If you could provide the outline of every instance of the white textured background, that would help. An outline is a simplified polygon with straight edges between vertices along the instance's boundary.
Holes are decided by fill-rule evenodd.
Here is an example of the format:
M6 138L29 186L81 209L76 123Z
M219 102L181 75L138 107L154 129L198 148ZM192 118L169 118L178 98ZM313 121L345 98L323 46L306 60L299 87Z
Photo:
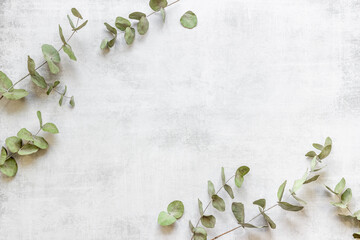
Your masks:
M23 127L36 131L38 127L36 111L41 109L44 120L56 122L62 134L53 137L48 135L51 146L48 151L29 157L19 158L19 171L15 179L0 178L0 240L127 239L189 239L188 220L197 221L197 197L207 202L207 180L211 179L219 187L221 166L225 167L229 177L239 165L247 164L252 170L242 189L236 191L236 200L247 203L246 215L248 219L258 211L250 202L261 197L267 198L269 205L275 203L277 187L286 179L291 182L302 175L309 163L303 156L311 147L312 141L322 142L328 134L334 141L333 154L326 160L327 166L319 182L309 186L299 195L310 203L302 213L293 213L274 208L270 214L279 227L275 230L261 230L239 231L222 239L274 239L278 240L299 239L350 239L354 229L351 224L341 221L336 215L336 211L329 203L332 199L325 193L322 182L334 186L344 175L353 190L355 200L360 198L359 174L360 134L360 2L356 0L226 0L222 1L184 0L168 9L168 21L163 25L160 15L150 17L150 30L147 36L137 39L133 47L127 47L121 39L107 55L98 49L102 38L109 37L102 23L106 21L112 23L116 16L125 16L135 10L149 12L148 0L35 0L0 0L0 69L15 81L26 73L27 55L31 55L38 64L42 58L41 45L47 42L59 47L58 24L62 24L65 34L70 33L66 17L71 7L77 7L90 24L70 42L79 60L74 64L62 53L61 74L47 79L60 80L68 85L70 95L75 95L77 105L75 109L57 106L58 95L47 96L35 88L28 78L19 86L32 91L25 101L16 102L0 101L0 143ZM186 208L185 216L171 228L160 228L157 224L157 215L174 199L182 199ZM228 206L225 214L214 213L218 220L216 228L208 232L211 237L237 225ZM180 27L179 17L190 8L198 15L199 23L197 29L189 30ZM47 76L47 67L40 71ZM229 205L230 199L222 194ZM356 211L356 203L350 206Z

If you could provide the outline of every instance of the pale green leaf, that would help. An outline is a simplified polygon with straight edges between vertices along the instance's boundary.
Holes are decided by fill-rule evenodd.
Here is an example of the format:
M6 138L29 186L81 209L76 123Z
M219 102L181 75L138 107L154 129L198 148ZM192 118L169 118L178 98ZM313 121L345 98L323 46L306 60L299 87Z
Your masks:
M308 154L307 152L305 156L308 157L312 157L312 158L316 156L317 156L315 152L313 151L309 151Z
M73 107L75 107L75 103L74 96L72 96L70 100L70 105Z
M43 131L48 132L54 134L60 133L59 132L59 131L55 124L51 123L46 123L42 128Z
M327 145L327 146L323 148L320 154L318 155L319 159L323 159L325 158L331 153L332 145Z
M232 211L235 217L239 224L240 224L244 223L245 219L244 205L242 203L238 202L233 202L232 205Z
M194 240L207 240L207 233L205 229L201 227L198 227L194 229Z
M1 149L0 156L0 165L3 165L5 162L7 158L7 152L6 148L2 147Z
M149 28L149 22L147 18L145 17L141 17L141 18L137 26L138 33L141 35L145 35L147 32Z
M276 229L276 225L273 221L268 215L263 212L260 213L263 215L263 216L265 220L269 225L271 229Z
M197 17L192 11L188 11L181 17L180 21L183 27L190 29L192 29L196 27L197 25Z
M74 24L69 15L67 15L68 20L70 25L72 29L76 29L75 28Z
M234 199L234 194L232 189L229 185L225 184L224 187L224 188L231 198Z
M338 194L336 192L329 187L325 185L326 189L330 191L331 193L336 194Z
M70 45L66 44L63 46L63 51L68 55L71 60L76 61L77 61L77 59Z
M104 49L108 47L108 40L107 39L103 39L100 46L100 49Z
M30 155L37 152L40 149L36 146L31 144L27 144L23 146L18 152L19 155Z
M338 184L336 186L334 190L335 193L337 194L341 194L345 188L346 185L346 181L343 177Z
M316 181L319 177L321 175L316 175L308 179L303 183L306 184Z
M295 193L292 193L291 195L294 199L300 203L300 204L305 205L308 203L302 199L298 197L297 197Z
M173 216L164 211L160 212L160 213L158 217L158 224L162 226L167 226L171 225L176 222L176 218Z
M285 187L286 187L287 181L284 181L280 186L277 193L278 201L281 201L282 199Z
M225 185L226 184L226 180L225 176L224 167L222 167L221 170L221 175L222 185Z
M198 206L199 212L201 216L204 214L203 207L203 205L201 201L200 200L199 198L198 200Z
M34 136L34 142L33 140L34 145L41 149L46 149L48 148L48 144L46 140L42 137L36 136Z
M208 193L210 197L214 195L215 193L215 188L212 182L210 181L208 181Z
M212 195L212 203L213 207L222 212L225 211L225 202L222 198L217 195Z
M165 8L168 4L167 0L150 0L149 5L151 8L153 10L157 12L158 11L162 8Z
M268 227L266 226L256 226L252 224L248 223L242 223L244 224L239 224L244 228L257 228L258 229Z
M259 199L255 201L254 200L253 204L256 205L260 206L262 209L265 209L266 205L266 200L264 199Z
M47 84L44 78L45 77L43 77L37 72L36 71L34 75L31 75L31 79L34 84L43 89L46 89L48 85Z
M0 72L0 92L3 93L7 91L7 90L13 86L13 85L12 81L8 78L6 74L1 71Z
M74 16L78 18L83 19L83 18L79 12L76 8L72 8L71 11Z
M59 24L59 33L61 40L65 46L66 43L67 44L64 36L63 33L61 26Z
M287 211L299 211L303 209L303 206L299 206L293 205L289 203L285 202L278 202L279 206L283 209Z
M1 172L5 175L9 177L14 177L16 175L18 168L17 164L14 158L8 158L10 159L6 160L4 164L0 166L0 172Z
M33 137L32 133L25 128L23 128L17 133L17 137L23 140L28 141L33 141Z
M129 17L131 19L139 20L143 17L147 17L145 16L147 15L141 12L134 12L130 14Z
M161 8L160 10L162 17L164 23L166 19L166 13L164 8Z
M239 188L241 188L242 185L244 180L244 176L250 171L250 168L246 166L242 166L238 168L235 174L235 185Z
M202 216L200 220L201 220L202 225L207 228L214 228L214 227L216 223L216 218L212 215L208 215L210 216Z
M129 27L131 27L131 23L128 19L121 17L117 17L115 23L115 25L119 30L124 31Z
M181 218L184 212L184 206L182 202L177 200L170 203L167 208L168 213L173 216L177 219Z
M294 180L294 184L292 188L292 192L294 192L294 193L298 191L302 186L306 180L308 176L309 175L308 170L307 170L301 179L299 179L295 181Z
M29 93L26 90L22 89L13 89L9 92L2 93L4 94L3 95L6 99L13 100L19 100L27 96L28 96Z
M41 129L43 121L42 119L42 115L40 111L37 111L37 116L39 121L40 127Z
M14 136L7 138L5 141L7 147L10 152L15 153L19 151L22 145L22 140L19 138L15 136Z
M317 143L313 143L313 147L319 150L321 150L325 147L322 145Z
M35 75L36 72L35 67L35 63L33 59L29 56L28 57L28 70L30 75Z
M352 197L352 190L349 188L348 187L342 195L341 194L341 199L342 203L346 205L351 201Z
M125 31L125 33L124 37L127 44L127 45L131 45L134 41L135 37L135 29L133 28L127 27Z
M73 30L73 31L77 31L81 29L87 25L88 21L87 19L85 22L84 22L78 27L74 29Z
M332 145L332 141L330 137L327 137L325 141L324 147L325 146Z

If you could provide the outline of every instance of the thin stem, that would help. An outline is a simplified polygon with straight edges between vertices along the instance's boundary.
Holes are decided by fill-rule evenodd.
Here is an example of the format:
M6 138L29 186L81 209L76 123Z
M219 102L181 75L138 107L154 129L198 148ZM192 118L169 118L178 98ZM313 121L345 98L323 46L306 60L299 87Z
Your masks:
M199 223L200 223L201 217L203 217L206 211L212 202L212 201L211 199L205 208L202 215L201 215L196 224L195 228L198 227ZM217 196L218 194L224 187L229 181L235 177L235 175L234 175L228 179L225 183L226 184L224 184L220 187L216 193ZM194 235L193 235L191 239L195 238L194 237ZM175 2L181 1L179 0ZM175 3L174 1L173 5Z
M241 226L238 226L223 233L211 239L212 240L213 240L217 239L221 237L238 229L244 227L240 225ZM279 205L277 204L274 205L263 211L263 213L264 213L276 207L277 206ZM248 221L249 223L257 218L263 214L259 213L250 220Z
M14 88L17 84L21 82L25 79L30 76L30 73L27 74L12 85L7 91L7 92ZM77 31L73 31L71 35L68 38L66 42L69 42ZM46 64L46 61L42 62L37 68L34 69L36 70L40 69L42 67ZM78 27L79 22L79 18L77 18L77 22L75 28ZM63 45L59 48L58 52L59 52L63 49L64 45ZM0 98L0 100L4 97L3 94ZM55 92L59 93L60 95L62 94L57 91Z
M177 0L169 4L165 7L164 8L164 9L169 7L175 4L181 0ZM151 12L151 13L146 16L149 17L157 12L155 11Z

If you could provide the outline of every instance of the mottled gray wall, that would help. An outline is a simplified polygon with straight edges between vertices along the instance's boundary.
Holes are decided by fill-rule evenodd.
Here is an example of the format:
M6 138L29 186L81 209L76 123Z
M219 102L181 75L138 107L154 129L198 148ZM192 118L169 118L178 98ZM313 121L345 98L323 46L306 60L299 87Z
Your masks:
M258 210L250 205L255 198L266 197L270 205L275 202L277 188L285 178L292 181L302 175L309 163L303 156L313 141L323 141L328 134L334 141L334 149L320 182L303 191L300 196L309 202L306 210L299 214L273 210L270 214L278 225L278 230L251 230L245 233L241 230L222 239L274 239L278 240L299 239L351 239L352 225L339 219L321 183L333 185L345 175L356 199L360 199L359 173L360 135L360 2L355 0L226 0L222 1L184 0L168 9L168 21L163 25L160 15L151 16L149 34L136 40L134 46L128 48L121 39L107 55L98 49L102 38L108 35L103 26L104 21L112 22L115 17L137 10L148 12L147 0L50 0L0 0L0 68L15 80L25 74L27 54L39 62L41 58L41 45L45 43L59 45L58 24L62 24L65 34L69 33L66 15L74 5L89 19L89 25L70 42L79 60L75 64L62 54L61 74L50 78L67 84L71 95L76 97L77 108L57 107L57 95L47 96L26 79L20 86L31 90L29 97L19 102L0 101L0 143L23 127L35 131L38 127L35 110L41 110L45 119L57 123L62 134L49 138L50 149L33 157L21 157L18 175L12 181L0 176L0 240L127 239L189 239L188 220L197 218L197 198L207 201L207 180L211 178L216 185L220 185L220 168L224 165L228 176L240 165L247 164L252 170L242 189L236 192L236 198L249 206L245 212L249 218ZM156 222L158 213L173 199L183 199L187 214L172 228L159 228ZM228 206L225 214L214 213L218 218L217 228L208 232L211 236L236 225ZM199 26L192 31L182 28L179 23L180 16L190 9L198 14ZM40 72L48 76L45 68Z

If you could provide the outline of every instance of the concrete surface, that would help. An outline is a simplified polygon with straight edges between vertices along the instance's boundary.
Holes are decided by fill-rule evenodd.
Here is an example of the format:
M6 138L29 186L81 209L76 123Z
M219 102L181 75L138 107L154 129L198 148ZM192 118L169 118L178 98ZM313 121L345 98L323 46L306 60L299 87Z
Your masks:
M309 163L303 155L310 149L313 142L323 142L326 136L332 136L334 143L333 152L326 162L327 166L319 182L309 186L298 195L309 202L303 213L293 213L275 209L269 213L278 226L277 230L240 230L222 239L272 239L276 240L301 239L351 239L351 234L358 229L336 217L338 212L328 203L333 200L324 190L323 184L335 185L343 175L353 190L354 200L350 207L357 211L356 199L360 199L359 172L360 132L360 2L355 0L272 0L181 1L167 10L167 20L164 25L159 14L150 18L150 30L148 35L137 39L132 47L126 47L122 38L108 54L99 50L101 39L109 36L102 24L106 21L112 23L116 16L125 16L135 10L150 12L147 0L50 0L0 0L0 69L5 72L15 81L26 73L27 54L39 64L41 57L41 44L49 43L59 47L58 24L62 25L66 36L70 33L66 17L72 7L77 7L89 21L88 26L70 41L79 62L73 63L62 53L61 74L46 79L54 81L58 79L68 86L70 95L76 95L76 109L57 106L58 96L54 94L48 96L35 88L29 79L18 85L32 91L25 101L11 102L1 100L0 105L0 143L23 127L36 131L38 127L36 111L41 109L45 121L51 121L57 124L62 133L54 137L48 136L50 145L49 151L30 157L19 157L19 173L13 180L0 176L0 240L127 239L190 239L188 220L195 222L198 217L197 198L207 203L207 180L211 179L218 187L220 183L220 167L224 166L229 177L240 165L248 165L252 169L242 189L236 191L236 201L245 202L247 220L258 211L250 202L264 196L269 205L275 203L278 186L286 179L291 182L302 175ZM160 228L156 223L158 213L166 208L168 203L176 199L183 200L186 210L184 217L171 228ZM208 232L211 237L237 225L229 208L231 201L225 196L227 207L225 215L212 210L218 221L217 226ZM198 14L199 22L197 29L189 30L180 27L179 19L188 9ZM42 68L41 73L49 77L47 68Z

